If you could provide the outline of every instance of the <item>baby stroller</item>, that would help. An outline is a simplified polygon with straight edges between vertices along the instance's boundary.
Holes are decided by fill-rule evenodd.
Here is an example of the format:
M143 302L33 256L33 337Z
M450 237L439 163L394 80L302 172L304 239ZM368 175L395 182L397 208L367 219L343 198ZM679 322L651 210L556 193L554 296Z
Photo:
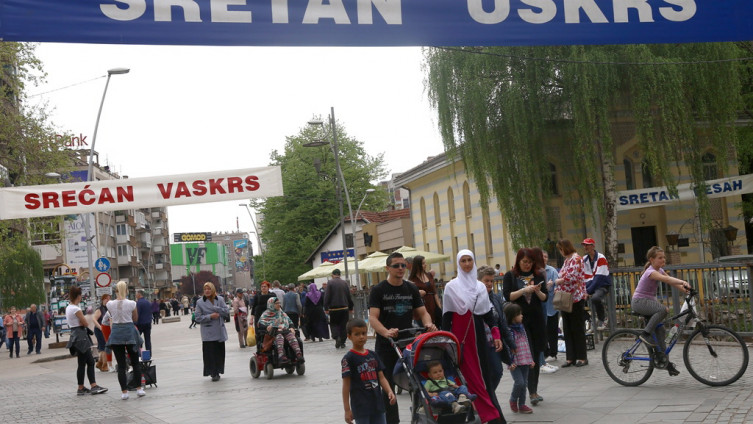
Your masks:
M460 355L458 339L452 333L443 331L420 334L400 352L400 342L391 342L400 355L393 374L395 383L401 388L409 391L412 404L411 424L427 424L431 423L442 424L481 424L480 419L472 407L463 412L453 413L451 407L443 405L439 406L430 404L431 399L424 386L428 378L427 371L427 364L432 361L438 361L442 363L447 377L453 379L457 385L466 385L465 381L459 369Z
M251 356L249 367L252 378L258 378L263 370L267 379L273 379L274 369L284 369L288 375L296 371L299 376L305 374L305 365L303 355L300 361L297 359L292 347L286 342L284 346L285 355L290 361L281 365L278 354L273 342L265 347L263 342L267 329L257 325L256 329L257 345L257 351ZM299 330L290 328L290 331L294 331L296 340L298 341L302 355L304 349ZM277 334L278 330L274 327L269 335L274 338Z

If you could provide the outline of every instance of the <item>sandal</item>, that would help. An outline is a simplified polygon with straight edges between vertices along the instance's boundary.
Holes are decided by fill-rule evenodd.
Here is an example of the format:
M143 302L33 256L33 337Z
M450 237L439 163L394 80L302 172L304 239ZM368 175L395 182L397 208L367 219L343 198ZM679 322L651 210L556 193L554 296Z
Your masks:
M562 368L569 367L573 365L573 362L569 361L568 361L561 365Z
M588 360L577 360L575 364L576 367L580 367L587 366L588 364Z

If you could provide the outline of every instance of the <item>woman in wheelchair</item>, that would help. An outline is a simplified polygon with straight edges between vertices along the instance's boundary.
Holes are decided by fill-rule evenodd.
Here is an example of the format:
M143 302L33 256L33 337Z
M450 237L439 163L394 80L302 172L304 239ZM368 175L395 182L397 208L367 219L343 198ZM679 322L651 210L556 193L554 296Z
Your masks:
M260 318L258 326L269 334L275 337L275 344L277 351L280 364L285 364L290 362L285 354L284 345L286 341L295 353L297 362L303 362L303 357L301 349L291 328L293 323L290 319L281 309L280 300L274 297L267 300L267 308Z

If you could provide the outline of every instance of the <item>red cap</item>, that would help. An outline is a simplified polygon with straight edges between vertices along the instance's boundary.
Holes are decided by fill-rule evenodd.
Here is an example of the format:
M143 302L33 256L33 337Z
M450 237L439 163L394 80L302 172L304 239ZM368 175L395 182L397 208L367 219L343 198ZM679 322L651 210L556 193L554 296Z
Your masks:
M582 245L595 245L595 241L591 238L587 238L583 240Z

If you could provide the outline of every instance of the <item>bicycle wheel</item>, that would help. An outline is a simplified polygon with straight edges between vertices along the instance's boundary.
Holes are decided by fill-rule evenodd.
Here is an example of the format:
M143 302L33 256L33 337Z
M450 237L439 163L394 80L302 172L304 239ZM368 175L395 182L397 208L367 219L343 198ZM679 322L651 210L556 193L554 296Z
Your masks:
M605 341L602 351L602 359L605 370L614 381L624 386L637 386L648 380L654 369L649 347L638 339L639 331L623 329L615 332Z
M693 332L685 343L683 354L684 363L692 376L699 381L710 386L725 386L738 380L746 371L749 359L749 354L746 344L738 334L725 327L717 325L706 325L698 328Z

